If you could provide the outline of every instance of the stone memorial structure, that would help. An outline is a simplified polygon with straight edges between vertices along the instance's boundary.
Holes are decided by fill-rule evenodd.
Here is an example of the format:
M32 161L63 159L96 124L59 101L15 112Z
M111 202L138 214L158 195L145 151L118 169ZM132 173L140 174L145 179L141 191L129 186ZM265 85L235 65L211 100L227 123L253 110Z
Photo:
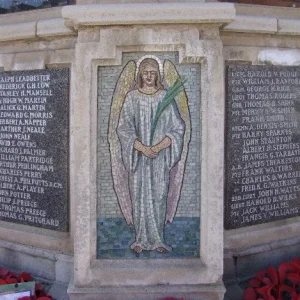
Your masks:
M106 299L113 297L131 299L157 299L173 295L194 299L222 299L225 290L220 280L222 272L222 238L223 232L222 213L223 132L224 120L222 101L223 95L222 81L223 65L220 54L219 25L230 21L234 13L232 5L221 4L217 6L179 3L176 7L177 16L173 15L175 8L166 4L121 5L92 6L84 11L75 6L64 8L63 13L70 27L81 28L85 40L76 44L76 66L84 72L78 75L75 114L75 122L81 122L81 126L74 133L77 156L74 196L77 200L77 230L75 236L76 247L74 280L69 289L69 298L74 299ZM194 25L173 25L169 28L162 23L184 23L192 19ZM128 23L145 25L139 28L114 27ZM178 93L171 92L180 78L184 82ZM113 19L107 18L107 11L114 15ZM100 42L105 38L111 42L107 44ZM167 94L173 95L170 99L165 98ZM201 33L199 38L198 25Z
M68 230L68 140L69 82L67 69L39 71L5 72L0 74L0 146L0 191L1 197L0 220L64 231Z
M242 299L242 283L259 270L299 255L300 244L299 223L299 110L300 8L258 6L199 0L88 0L78 0L74 6L63 6L65 1L40 1L0 2L0 82L0 265L18 271L26 271L51 283L49 293L56 299L84 300L119 299L159 300L168 297L203 300ZM31 5L48 8L11 13Z

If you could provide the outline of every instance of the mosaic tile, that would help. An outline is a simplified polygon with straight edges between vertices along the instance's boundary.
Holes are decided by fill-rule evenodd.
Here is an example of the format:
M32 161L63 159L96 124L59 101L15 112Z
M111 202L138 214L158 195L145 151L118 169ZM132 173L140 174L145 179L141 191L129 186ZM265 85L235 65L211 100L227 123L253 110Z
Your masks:
M124 258L139 259L148 258L195 258L199 257L200 243L199 232L200 220L196 217L175 217L175 218L172 224L167 224L165 228L165 238L167 243L173 247L172 251L165 253L159 253L156 251L144 251L139 255L129 248L134 241L135 237L135 232L133 226L129 227L128 226L123 218L99 218L97 226L98 237L97 256L99 259Z
M139 257L145 258L162 257L197 257L200 249L193 249L199 242L200 180L200 66L195 64L178 65L178 57L176 53L126 53L123 57L123 66L99 67L98 126L98 179L98 215L100 222L98 226L98 258L132 257L130 246L135 249ZM172 221L175 215L174 223L165 226L165 220ZM172 251L168 244L176 245ZM161 254L156 251L168 251ZM190 232L191 225L194 230ZM168 98L169 93L173 96Z

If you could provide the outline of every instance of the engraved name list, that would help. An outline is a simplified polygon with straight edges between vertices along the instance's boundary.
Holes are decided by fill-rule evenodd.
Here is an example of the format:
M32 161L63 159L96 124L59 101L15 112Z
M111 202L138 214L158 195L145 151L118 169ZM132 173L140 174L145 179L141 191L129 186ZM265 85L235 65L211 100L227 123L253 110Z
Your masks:
M226 154L227 158L226 175L226 182L225 225L226 229L235 228L293 217L300 215L300 120L299 116L300 102L300 67L254 66L230 65L227 69L227 141Z
M0 220L62 231L67 231L68 227L67 206L68 170L68 118L69 71L65 69L51 69L45 70L14 72L0 72Z

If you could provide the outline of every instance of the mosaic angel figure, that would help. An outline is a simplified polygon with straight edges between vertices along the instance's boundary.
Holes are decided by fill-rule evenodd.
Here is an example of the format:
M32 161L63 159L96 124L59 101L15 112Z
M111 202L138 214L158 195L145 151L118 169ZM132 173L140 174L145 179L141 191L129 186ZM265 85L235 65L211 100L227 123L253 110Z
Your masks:
M140 253L144 250L156 250L160 252L172 251L171 247L165 242L164 231L165 224L173 221L180 196L191 129L187 98L176 69L171 61L166 60L163 65L156 56L146 56L136 63L132 61L128 62L121 73L114 92L111 110L109 130L109 138L114 186L122 213L128 225L133 225L136 233L135 242L130 246L135 252Z

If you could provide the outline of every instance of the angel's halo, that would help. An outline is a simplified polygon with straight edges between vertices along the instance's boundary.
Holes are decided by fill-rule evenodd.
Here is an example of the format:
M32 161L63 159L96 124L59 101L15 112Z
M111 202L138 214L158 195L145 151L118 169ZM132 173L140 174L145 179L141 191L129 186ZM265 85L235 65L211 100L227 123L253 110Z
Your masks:
M152 55L145 55L139 59L136 64L136 69L135 78L137 79L138 74L140 65L142 61L148 58L156 60L157 64L158 62L160 75L161 79L163 76L163 64L161 60L156 56Z

